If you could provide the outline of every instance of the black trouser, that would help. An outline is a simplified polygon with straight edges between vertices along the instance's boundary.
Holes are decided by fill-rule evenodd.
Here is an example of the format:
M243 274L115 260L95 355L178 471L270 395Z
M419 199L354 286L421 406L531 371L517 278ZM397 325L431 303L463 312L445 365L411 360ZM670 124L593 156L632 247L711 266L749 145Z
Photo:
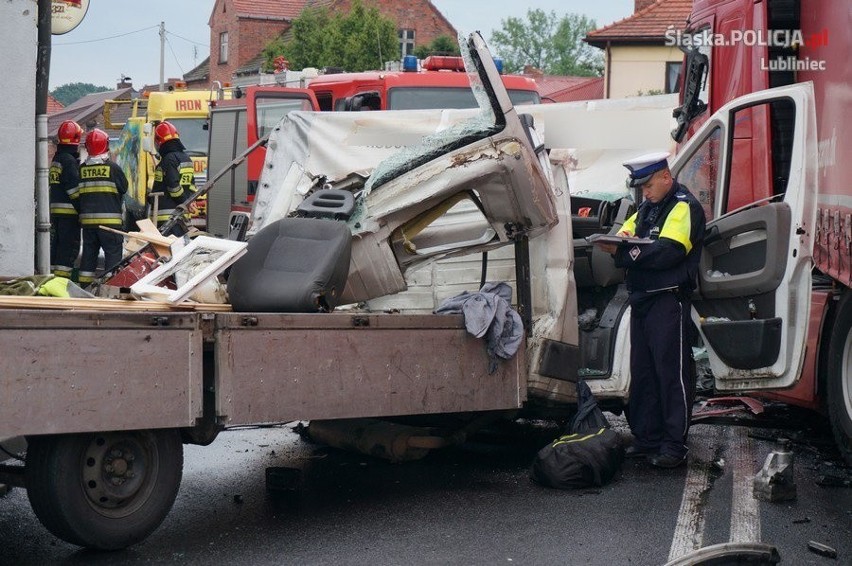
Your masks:
M686 439L694 396L694 384L692 368L690 302L670 291L645 299L650 302L631 309L631 374L628 421L636 440L636 446L643 450L652 450L677 457L683 457L687 454Z
M76 214L73 215L56 215L51 217L50 262L51 271L54 275L67 278L71 277L74 264L80 252L81 230L78 218Z
M102 247L105 256L104 265L105 269L109 269L122 259L122 253L123 239L122 235L102 230L98 226L93 227L86 227L82 229L83 248L80 266L79 282L84 286L90 283L95 279L99 251Z

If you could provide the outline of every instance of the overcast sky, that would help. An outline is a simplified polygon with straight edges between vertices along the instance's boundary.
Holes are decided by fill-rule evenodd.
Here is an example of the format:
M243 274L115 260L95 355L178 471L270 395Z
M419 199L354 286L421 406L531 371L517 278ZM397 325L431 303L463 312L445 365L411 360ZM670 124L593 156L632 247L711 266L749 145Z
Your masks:
M82 82L113 88L123 75L131 78L135 87L159 83L160 55L159 23L164 22L167 34L164 55L164 77L180 77L201 62L209 53L210 32L208 21L215 0L91 0L86 17L78 27L67 34L53 36L50 76L50 89L72 82ZM479 30L488 41L493 30L501 28L501 20L511 16L524 18L529 9L541 9L559 14L578 13L594 19L600 28L633 13L634 0L432 0L434 4L461 33L468 33Z

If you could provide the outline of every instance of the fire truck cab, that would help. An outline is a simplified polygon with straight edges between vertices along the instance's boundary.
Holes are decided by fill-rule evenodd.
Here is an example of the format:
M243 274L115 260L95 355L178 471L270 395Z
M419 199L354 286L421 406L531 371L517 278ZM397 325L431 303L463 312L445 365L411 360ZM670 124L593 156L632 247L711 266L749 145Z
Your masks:
M451 108L470 108L476 105L462 57L429 56L420 65L414 56L406 56L403 60L401 71L374 71L355 73L326 74L313 79L308 86L315 94L321 110L350 111L375 110L405 110ZM540 98L535 81L521 75L500 75L514 105L533 104L540 103ZM496 60L500 69L500 61Z

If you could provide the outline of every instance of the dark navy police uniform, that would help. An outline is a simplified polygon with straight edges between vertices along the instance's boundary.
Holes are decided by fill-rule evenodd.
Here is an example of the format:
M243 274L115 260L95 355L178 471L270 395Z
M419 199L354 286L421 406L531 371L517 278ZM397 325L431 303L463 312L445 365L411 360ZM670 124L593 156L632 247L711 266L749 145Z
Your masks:
M696 286L699 262L705 228L705 218L701 205L690 192L674 181L669 192L659 203L643 202L635 214L626 221L620 232L639 237L650 237L655 243L635 246L620 245L615 255L616 265L627 269L626 276L631 308L631 375L628 422L635 437L635 449L645 453L684 459L687 453L686 439L695 389L691 358L692 331L690 294Z

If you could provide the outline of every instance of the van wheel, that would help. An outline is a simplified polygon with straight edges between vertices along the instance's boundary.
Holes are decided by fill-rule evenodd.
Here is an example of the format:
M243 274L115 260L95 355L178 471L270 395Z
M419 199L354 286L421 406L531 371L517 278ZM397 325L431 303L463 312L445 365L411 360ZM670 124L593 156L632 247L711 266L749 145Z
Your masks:
M852 465L852 292L847 292L840 302L837 315L831 335L828 357L827 407L838 448L848 464Z
M58 537L70 543L89 548L105 550L121 549L143 540L158 527L170 510L176 497L182 475L183 449L179 432L171 430L131 431L30 437L26 462L26 482L29 500L36 515L45 527Z

